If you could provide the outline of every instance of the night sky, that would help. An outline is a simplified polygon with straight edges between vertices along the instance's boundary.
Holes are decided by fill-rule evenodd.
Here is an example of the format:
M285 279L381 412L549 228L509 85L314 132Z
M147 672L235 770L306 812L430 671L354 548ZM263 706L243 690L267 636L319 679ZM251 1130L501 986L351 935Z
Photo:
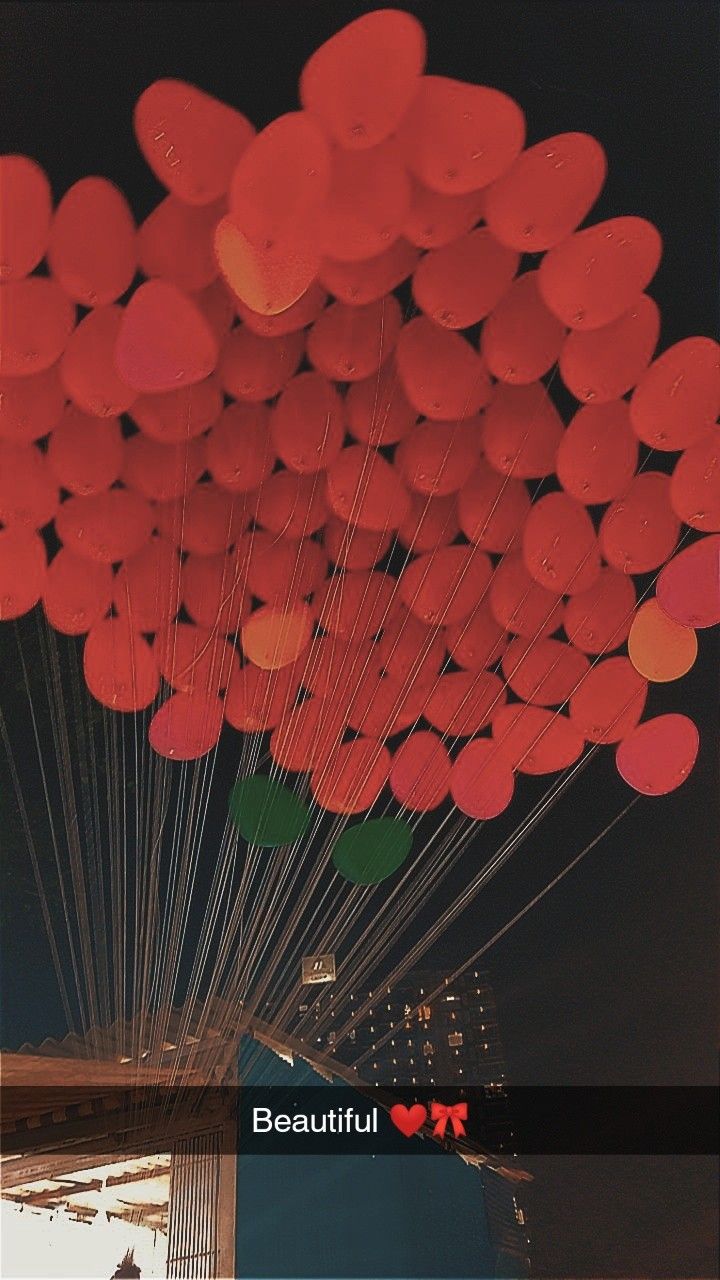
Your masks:
M697 720L702 752L690 780L669 798L640 801L578 868L483 959L495 988L510 1077L519 1084L702 1084L716 1081L716 906L718 639L704 632L695 668L680 683L652 689L647 712L682 710ZM585 130L601 140L610 173L591 220L627 213L649 218L664 236L664 258L650 289L664 316L660 348L686 336L717 332L719 259L717 166L719 14L711 3L520 0L441 3L398 4L420 17L428 34L428 71L496 86L517 98L528 120L528 145L562 130ZM43 164L58 198L79 177L101 173L121 186L140 221L163 195L135 145L131 124L134 102L149 82L164 75L186 79L244 111L258 127L295 106L298 71L315 46L345 22L377 5L340 2L250 3L4 4L0 88L1 150L25 153ZM538 1276L716 1275L717 1251L708 1166L699 1161L629 1161L592 1170L588 1160L561 1167L554 1157L530 1194ZM604 748L506 868L422 963L453 968L478 947L627 804L632 795L616 775L612 752ZM5 901L3 1045L13 1046L55 1030L41 941L28 958L26 942L7 928L18 907L11 884ZM9 629L0 629L2 696L17 761L32 749L19 701L9 688L17 650ZM496 840L493 832L467 854L481 862ZM17 817L8 806L9 827L17 830Z

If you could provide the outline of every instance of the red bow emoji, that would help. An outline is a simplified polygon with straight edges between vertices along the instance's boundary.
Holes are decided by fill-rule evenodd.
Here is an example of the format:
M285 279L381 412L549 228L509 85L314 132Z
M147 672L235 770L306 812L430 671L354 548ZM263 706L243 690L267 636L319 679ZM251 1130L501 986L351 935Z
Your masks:
M465 1135L466 1131L462 1122L467 1119L468 1113L467 1102L462 1102L449 1106L436 1102L431 1103L431 1119L436 1122L433 1135L444 1139L447 1122L451 1121L455 1138Z

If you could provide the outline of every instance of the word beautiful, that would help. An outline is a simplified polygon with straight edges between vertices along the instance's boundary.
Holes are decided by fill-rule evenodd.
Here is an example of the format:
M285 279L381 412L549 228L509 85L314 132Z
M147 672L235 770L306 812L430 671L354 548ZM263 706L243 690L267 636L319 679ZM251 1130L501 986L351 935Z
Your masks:
M344 1108L334 1108L322 1114L308 1114L299 1112L292 1116L287 1113L273 1113L270 1107L253 1107L253 1133L326 1133L337 1134L360 1133L378 1133L378 1109L374 1108L364 1114L358 1114L351 1105Z

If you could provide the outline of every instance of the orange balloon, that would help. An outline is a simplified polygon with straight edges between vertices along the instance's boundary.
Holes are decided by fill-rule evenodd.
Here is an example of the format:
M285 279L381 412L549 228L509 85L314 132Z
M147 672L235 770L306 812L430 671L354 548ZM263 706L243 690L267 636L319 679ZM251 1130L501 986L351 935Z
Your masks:
M587 740L600 743L617 742L627 736L640 720L647 696L647 682L635 669L628 657L619 656L606 659L592 666L582 683L570 699L570 720Z
M429 497L415 492L410 495L410 510L396 533L398 541L409 550L418 554L453 543L459 531L455 494L438 497Z
M440 675L427 700L424 711L425 719L444 734L460 737L467 737L481 732L490 722L494 713L507 700L503 681L494 673L481 670L454 672Z
M486 593L492 576L492 565L488 556L477 548L465 546L442 547L435 552L418 557L401 573L399 596L408 609L423 622L432 625L448 625L468 617Z
M458 498L458 511L461 529L470 541L490 552L505 553L514 542L519 548L521 532L530 509L531 503L527 488L521 480L501 476L481 460L473 473L460 491Z
M263 602L276 603L295 601L308 596L320 586L325 578L328 562L321 546L310 539L298 540L275 537L257 530L253 533L248 568L248 584L251 594Z
M547 706L564 704L584 678L590 667L589 660L578 650L559 640L537 638L531 639L519 637L511 641L503 657L502 664L503 672L510 688L524 702Z
M608 324L592 330L571 330L563 344L559 361L561 376L566 386L578 400L588 403L599 404L615 400L624 395L639 381L651 358L659 337L660 315L656 303L644 293L628 310Z
M36 445L19 445L0 440L0 523L9 526L17 526L28 529L40 529L51 521L58 510L60 497L56 477L48 464L46 457Z
M331 382L320 373L307 371L299 374L290 380L273 410L270 421L270 436L276 454L288 468L301 474L317 472L324 469L334 461L340 451L345 435L343 402Z
M578 232L558 244L546 254L539 269L539 287L546 304L571 329L593 330L611 323L636 304L658 267L662 248L661 238L654 226L641 217L619 217L602 222Z
M288 666L296 661L307 647L312 635L313 615L307 605L298 602L290 606L265 605L254 611L242 626L242 643L244 655L259 667L268 670L276 670Z
M483 442L488 464L498 472L518 479L539 478L549 475L554 471L557 451L563 436L563 424L553 403L541 381L519 386L500 384L485 414Z
M51 470L64 489L76 494L90 494L105 491L119 478L123 464L124 444L118 417L98 418L86 414L70 404L50 437L47 456Z
M371 569L382 559L389 549L391 541L391 532L365 530L341 520L332 515L325 525L323 536L323 546L332 563L341 569L352 570Z
M162 444L138 432L125 442L125 454L122 475L124 484L149 499L164 502L179 498L193 486L203 472L205 464L204 441L196 439L182 444Z
M448 195L437 192L413 179L411 204L401 228L403 236L413 245L423 249L438 248L450 243L471 230L483 216L485 195L484 191L472 191L457 195Z
M715 532L720 530L720 429L716 428L698 442L686 449L676 463L670 486L670 499L673 510L685 523L704 532Z
M90 630L84 645L83 664L86 684L93 697L103 705L115 711L132 712L142 710L153 702L159 690L160 676L154 651L140 633L133 630L125 618L110 618L97 622Z
M426 812L438 808L448 796L451 773L451 761L443 742L435 733L421 731L409 735L394 752L389 778L390 787L395 797L402 806L414 812Z
M402 605L396 605L389 615L376 646L376 655L384 673L402 682L409 687L416 685L423 687L433 683L444 661L444 650L442 632L422 622Z
M180 607L180 558L174 546L163 538L154 537L139 551L125 559L115 575L112 592L113 603L119 616L126 617L135 631L154 633L173 620Z
M429 251L421 260L413 276L413 296L419 308L437 323L451 330L468 328L489 315L509 290L519 264L519 255L497 242L486 228L482 227L471 232L443 248Z
M562 598L537 582L530 576L521 553L513 552L505 555L495 570L490 587L489 602L492 615L502 628L515 634L529 638L549 635L557 629L562 619Z
M206 443L207 467L217 484L232 493L247 493L258 488L271 474L275 461L269 434L269 409L263 404L245 404L235 403L225 408L207 436Z
M130 407L130 416L144 434L163 443L179 443L199 436L217 421L223 408L222 392L218 383L213 376L196 384L173 391L162 392L138 397Z
M310 781L311 790L317 803L332 813L345 814L360 813L370 808L376 802L388 779L391 761L390 753L385 746L370 738L360 737L337 747L323 766L314 768Z
M138 233L138 252L140 268L146 277L163 279L190 293L195 293L205 289L216 279L219 270L214 251L214 234L217 223L226 211L225 200L202 206L190 206L172 194L160 202L140 227Z
M427 422L420 424L399 444L395 457L395 462L409 487L422 495L447 496L460 489L476 465L482 449L482 421L478 419L462 422Z
M677 679L686 673L694 665L698 648L695 631L674 621L664 613L655 599L650 599L639 608L634 618L628 638L628 655L637 672L652 682L665 682Z
M239 301L256 313L272 316L285 312L301 300L316 278L321 256L315 229L302 226L274 240L265 240L259 245L253 244L239 227L232 216L226 216L219 222L215 232L214 249L220 270L228 287Z
M299 686L298 672L292 665L280 670L264 670L251 663L247 663L232 676L225 700L225 719L235 728L244 733L263 732L275 728L294 704Z
M595 139L585 133L563 133L544 140L525 151L488 191L486 201L486 222L499 241L523 253L535 253L549 249L570 235L584 219L597 198L605 180L607 166L604 151Z
M247 588L248 566L247 547L225 555L201 556L191 553L183 563L181 583L183 605L194 622L210 630L233 636L240 631L243 621L250 615L251 599Z
M504 382L515 384L533 383L547 373L558 360L566 331L564 326L545 305L538 288L537 271L528 271L514 280L487 317L482 329L480 350L490 372Z
M49 236L52 198L49 182L43 170L30 158L20 155L2 155L0 159L0 188L3 194L3 215L0 224L0 282L22 279L34 269L45 254Z
M18 618L31 610L41 597L45 586L47 565L45 547L41 538L33 531L17 526L0 529L0 621Z
M364 14L344 27L316 49L304 67L300 83L300 96L304 107L316 117L333 140L342 147L354 150L375 147L395 130L416 92L425 63L426 42L423 27L412 15L395 9L384 9Z
M499 709L492 718L493 745L498 757L504 760L508 766L530 775L542 775L563 770L575 763L582 753L584 745L583 736L567 717L557 712L521 703L513 703Z
M161 392L200 382L212 372L218 359L217 341L204 317L188 296L171 283L159 280L151 280L141 285L132 296L124 312L115 347L115 363L122 380L130 387L139 392Z
M137 552L148 542L153 528L153 515L149 502L140 495L128 489L114 488L101 493L84 496L73 496L62 503L55 517L55 529L60 540L80 557L102 563L116 563Z
M137 392L122 381L115 366L114 353L123 320L123 311L118 305L95 309L82 320L68 342L61 361L60 370L63 385L74 404L82 411L96 417L116 417L127 411L137 399Z
M426 317L420 315L404 325L398 338L396 360L402 386L407 398L419 413L436 420L457 420L472 417L491 399L491 384L483 362L471 344L458 334L442 329Z
M397 299L391 294L364 306L349 306L341 302L332 303L315 322L308 335L307 350L309 360L324 376L341 381L356 381L364 379L377 372L392 353L402 326L402 312Z
M315 321L322 311L327 302L327 294L317 280L311 282L303 294L289 307L277 314L262 314L253 310L240 298L234 295L235 308L243 323L252 331L263 337L278 337L304 328ZM225 282L221 281L222 287L228 292Z
M55 211L49 239L48 260L53 275L68 296L84 307L103 306L114 302L130 288L137 269L138 255L134 218L125 197L113 183L102 177L86 177L69 188Z
M319 282L336 298L346 304L357 306L366 305L388 294L406 280L412 273L420 258L419 250L400 237L387 249L374 257L357 262L339 261L329 257L323 258L319 271Z
M356 262L375 257L387 250L398 237L410 203L410 183L395 141L390 139L367 151L336 150L333 155L330 192L317 220L317 231L322 255L343 262Z
M69 635L79 635L87 632L109 612L113 595L113 577L111 565L91 564L63 548L55 556L49 565L42 598L43 606L48 622L58 632Z
M496 89L466 83L440 76L429 75L424 77L398 132L407 165L414 175L429 188L448 194L461 194L487 186L508 169L521 150L525 137L525 123L522 111L513 100Z
M353 445L342 450L328 470L327 485L328 500L336 515L347 522L367 530L382 532L396 528L404 521L409 509L409 497L396 470L375 450Z
M642 375L634 392L630 408L630 419L637 436L651 447L667 451L687 448L700 441L705 434L712 430L720 413L720 346L709 338L693 337L677 343L662 353Z
M283 237L316 216L328 193L331 163L328 143L316 122L308 112L298 111L282 115L257 134L244 151L233 173L230 189L230 209L233 220L250 242L257 247Z
M619 648L627 638L634 614L636 598L635 586L631 577L612 568L602 567L598 577L588 590L575 594L566 603L563 618L563 626L570 642L584 653L599 654Z
M151 84L141 95L135 106L134 125L138 143L146 161L161 183L180 199L191 205L204 205L214 202L227 191L234 168L255 133L245 116L191 85L175 79L160 79Z
M631 482L637 465L638 455L637 439L631 429L628 404L623 400L615 400L595 405L587 405L579 410L568 425L559 446L557 456L557 476L566 492L579 501L587 505L605 503L622 494Z
M304 355L304 337L301 331L278 337L261 337L245 326L238 326L231 330L223 342L217 368L217 376L226 394L242 401L257 402L274 398L286 385L295 373Z
M227 688L232 675L239 671L239 654L235 647L219 634L196 625L180 622L170 622L157 633L153 648L162 676L177 690L189 694L211 694Z
M339 747L345 728L345 722L342 710L316 697L307 699L284 714L270 737L270 752L277 766L294 772L305 772L324 762Z
M212 694L188 694L180 692L171 695L155 713L148 728L148 738L150 745L157 754L170 759L182 761L199 759L210 752L218 743L223 724L223 703L220 698Z
M386 623L397 586L396 580L392 576L377 572L357 570L334 576L328 579L318 593L316 601L319 622L322 627L345 642L357 644L379 632Z
M348 429L356 440L376 447L397 443L412 430L417 420L417 410L408 402L402 387L395 362L392 358L371 377L350 383L345 399Z
M0 377L28 377L47 369L57 361L65 348L75 324L75 307L53 280L41 277L33 277L25 279L11 280L0 285Z
M324 484L318 475L298 475L285 471L277 471L263 483L257 499L256 518L261 527L275 534L291 538L305 538L318 531L327 520L328 510Z
M659 567L670 557L677 543L680 522L670 506L671 489L669 477L657 472L644 472L635 476L627 490L605 512L599 530L600 545L604 558L610 565L627 573L643 573Z
M65 404L66 396L58 374L58 365L26 378L0 378L0 438L19 444L29 444L41 438L54 428L59 421Z
M682 785L695 765L699 748L699 734L694 722L682 714L669 714L653 718L637 726L619 745L616 752L616 762L619 773L628 784L641 794L650 795L668 794Z
M488 602L484 602L465 620L445 628L445 638L448 654L459 667L472 671L476 671L493 666L502 656L508 643L507 631L493 618Z
M656 591L658 604L667 617L685 626L696 628L704 628L720 623L720 536L715 535L698 540L674 557L662 570L657 580Z
M514 778L512 769L497 750L494 742L484 739L467 743L462 749L452 767L450 783L452 799L461 812L474 819L486 820L497 816L509 806L514 793Z
M157 527L164 537L181 550L204 556L220 554L238 541L249 524L252 514L252 505L245 502L245 495L236 495L229 493L212 482L204 481L191 487L188 492L172 502L158 504L155 510Z
M587 590L598 577L600 569L600 554L593 525L584 507L565 493L550 493L533 504L526 520L523 535L523 557L531 577L542 586L558 594L573 594Z

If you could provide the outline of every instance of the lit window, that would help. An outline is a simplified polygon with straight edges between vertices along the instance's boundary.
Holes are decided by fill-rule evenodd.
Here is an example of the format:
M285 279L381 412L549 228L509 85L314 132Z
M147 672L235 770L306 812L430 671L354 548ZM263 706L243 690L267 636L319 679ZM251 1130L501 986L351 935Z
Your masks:
M460 1032L453 1032L448 1035L448 1043L450 1047L455 1048L463 1045L463 1034Z
M429 1021L431 1017L431 1007L428 1005L421 1005L418 1013L418 1017L420 1021Z
M426 1057L431 1056L434 1051L432 1043L428 1041L426 1041L423 1046L423 1053Z
M334 1044L336 1039L336 1034L334 1031L330 1031L327 1038L329 1044Z
M454 995L447 995L445 998L446 1002L452 1002L457 1001L458 997Z

